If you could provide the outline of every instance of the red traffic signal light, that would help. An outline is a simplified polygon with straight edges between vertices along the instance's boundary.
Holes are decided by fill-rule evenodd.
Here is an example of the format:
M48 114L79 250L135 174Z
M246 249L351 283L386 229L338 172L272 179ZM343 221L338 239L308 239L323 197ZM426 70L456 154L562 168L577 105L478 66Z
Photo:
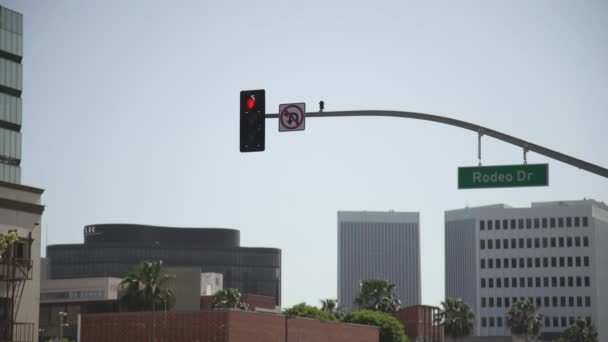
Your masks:
M255 95L250 95L246 100L246 106L248 110L252 110L255 106Z
M261 90L251 90L241 91L240 96L240 152L251 152L264 151L265 147L265 92L262 88Z

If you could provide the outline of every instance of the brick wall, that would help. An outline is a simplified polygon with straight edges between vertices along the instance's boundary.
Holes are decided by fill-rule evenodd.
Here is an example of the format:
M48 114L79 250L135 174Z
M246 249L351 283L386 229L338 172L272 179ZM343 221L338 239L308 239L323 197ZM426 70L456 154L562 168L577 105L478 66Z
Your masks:
M330 322L299 318L288 318L281 315L232 310L211 310L213 311L181 312L155 313L153 316L150 312L83 315L81 321L81 342L152 342L152 323L155 327L155 341L178 342L282 342L286 340L285 331L287 321L287 341L296 342L330 342L379 342L379 331L377 327Z

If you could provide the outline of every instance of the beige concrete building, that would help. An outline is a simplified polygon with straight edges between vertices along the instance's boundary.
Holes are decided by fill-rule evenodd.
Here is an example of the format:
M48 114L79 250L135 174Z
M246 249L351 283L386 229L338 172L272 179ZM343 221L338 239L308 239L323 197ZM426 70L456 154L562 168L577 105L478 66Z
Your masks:
M0 324L0 340L19 341L37 341L38 331L40 288L40 230L41 218L44 208L41 204L41 196L44 190L36 188L0 181L0 235L15 230L21 238L3 254L0 263Z

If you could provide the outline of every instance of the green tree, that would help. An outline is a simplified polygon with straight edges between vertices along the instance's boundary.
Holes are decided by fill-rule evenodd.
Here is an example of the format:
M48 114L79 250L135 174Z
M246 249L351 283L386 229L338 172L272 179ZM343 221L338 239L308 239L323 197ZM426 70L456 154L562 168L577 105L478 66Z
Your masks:
M174 277L162 273L162 261L144 261L133 269L120 284L124 292L121 298L121 306L123 310L130 311L143 311L150 310L154 311L161 306L167 310L171 309L175 303L175 298L173 292L168 286Z
M509 327L513 335L518 336L524 336L526 341L528 341L528 336L535 337L539 335L542 327L543 314L538 313L535 306L529 299L515 301L507 311L506 316L506 321L507 327Z
M342 321L346 323L351 323L378 326L380 329L380 342L408 342L408 338L405 334L403 325L394 317L390 314L384 312L368 310L361 310L359 311L353 312L346 314Z
M439 312L438 319L439 323L443 325L445 334L455 339L463 338L472 334L474 330L474 323L475 317L468 304L457 298L448 298L440 304L442 306Z
M320 300L320 301L322 305L321 310L326 311L334 314L338 307L337 304L337 300L335 299L326 299L324 300Z
M598 335L596 330L594 326L588 321L579 317L575 322L566 329L563 334L563 340L570 342L598 342Z
M11 245L19 239L19 237L16 231L10 231L4 234L0 234L0 260L2 257L2 255L6 250Z
M339 319L341 319L346 313L346 312L343 307L339 306L337 300L335 299L327 299L323 300L320 300L322 305L321 310L326 311L332 313Z
M248 304L243 302L242 303L241 294L238 289L230 288L225 288L215 294L213 298L212 305L212 309L233 309L248 310L249 308Z
M355 302L361 310L368 310L379 311L392 314L399 310L400 306L400 300L394 295L395 284L394 284L382 279L368 279L361 283L359 293L355 300Z
M337 317L332 313L318 308L313 306L308 305L305 303L301 303L289 308L284 310L283 314L287 316L298 317L303 317L320 320L336 321Z

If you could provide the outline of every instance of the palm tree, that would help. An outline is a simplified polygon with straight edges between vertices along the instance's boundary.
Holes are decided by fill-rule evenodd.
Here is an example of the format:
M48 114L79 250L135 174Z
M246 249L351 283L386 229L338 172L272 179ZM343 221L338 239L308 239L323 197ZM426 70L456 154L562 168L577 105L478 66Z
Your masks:
M563 334L563 340L570 342L598 342L598 336L597 332L591 322L581 318L578 318L575 322L566 329Z
M175 303L175 298L172 290L168 288L169 282L173 280L174 276L162 274L161 269L162 265L162 261L144 261L133 269L120 284L124 290L124 294L121 298L121 306L128 311L139 311L150 310L155 311L157 307L164 305L165 310L172 308Z
M361 283L359 295L355 298L355 302L361 310L367 309L374 311L379 311L392 314L399 310L400 306L400 300L395 296L394 291L396 285L385 280L381 279L368 279Z
M334 313L337 309L337 300L335 299L327 299L323 300L320 300L322 305L321 311L322 310L327 312Z
M230 288L226 288L214 294L212 307L213 309L226 308L233 309L248 310L249 308L248 304L241 301L241 293L236 289Z
M441 303L442 308L440 310L438 316L438 323L443 324L444 328L445 334L455 339L463 338L472 334L474 330L474 325L475 317L470 308L469 305L462 301L462 299L448 297L445 301Z
M535 305L530 300L526 299L517 301L507 310L506 319L507 326L511 329L512 334L516 336L525 336L525 341L528 341L529 336L535 337L539 335L542 327L542 323L543 315L537 312Z

